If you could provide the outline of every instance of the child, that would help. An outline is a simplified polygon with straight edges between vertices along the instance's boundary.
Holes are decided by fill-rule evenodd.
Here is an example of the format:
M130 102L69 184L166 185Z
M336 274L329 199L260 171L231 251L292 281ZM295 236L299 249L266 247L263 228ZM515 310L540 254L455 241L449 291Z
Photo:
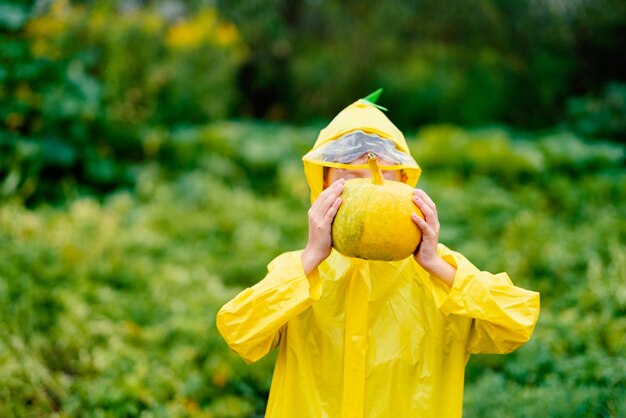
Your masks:
M254 286L243 291L221 309L217 316L217 326L230 347L249 363L258 360L275 347L279 349L266 413L267 417L303 418L336 417L461 417L465 366L472 353L509 353L530 339L539 314L539 294L514 286L506 273L493 274L479 270L460 254L438 243L439 222L435 205L424 191L415 190L414 202L424 215L424 220L414 215L413 220L422 232L422 240L413 256L400 261L373 261L347 257L332 249L331 226L341 202L341 190L346 179L370 176L364 156L370 150L383 162L386 178L416 186L421 170L411 156L403 135L377 107L375 93L347 107L321 132L312 150L303 157L306 177L311 190L308 241L304 250L284 253L269 263L267 276Z

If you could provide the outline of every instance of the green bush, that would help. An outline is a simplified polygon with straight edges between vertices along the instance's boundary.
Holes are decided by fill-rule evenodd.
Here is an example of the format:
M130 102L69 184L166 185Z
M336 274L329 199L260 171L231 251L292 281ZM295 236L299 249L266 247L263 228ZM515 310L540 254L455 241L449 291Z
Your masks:
M249 369L234 354L229 352L215 329L214 320L218 307L238 289L222 285L234 275L241 283L263 274L265 264L288 234L270 233L264 211L248 192L232 190L209 175L192 174L169 186L155 184L153 175L147 172L142 178L139 197L119 193L102 204L90 199L77 199L64 211L41 208L37 215L16 205L5 205L0 211L0 245L6 249L0 258L1 312L4 324L0 340L1 363L0 412L2 416L47 416L60 411L67 416L137 416L141 413L165 417L225 416L248 417L253 410L261 411L269 386L271 359ZM259 254L243 264L240 254ZM281 210L280 206L269 201L262 208ZM255 242L243 234L258 231ZM234 214L228 202L241 210ZM282 215L289 230L289 217Z
M122 12L107 2L97 2L89 7L56 1L42 11L21 6L14 6L19 16L0 23L0 60L7 64L0 73L0 119L7 122L0 130L0 197L17 196L30 202L53 201L87 192L101 194L123 187L132 187L136 179L135 164L153 159L149 133L161 127L202 123L229 116L236 98L235 70L245 53L237 29L221 18L213 8L204 8L188 18L172 21L150 8Z

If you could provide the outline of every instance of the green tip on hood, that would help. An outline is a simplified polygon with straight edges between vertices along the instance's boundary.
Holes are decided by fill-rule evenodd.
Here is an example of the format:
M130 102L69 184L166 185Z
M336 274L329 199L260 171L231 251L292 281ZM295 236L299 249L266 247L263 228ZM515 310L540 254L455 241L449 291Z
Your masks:
M359 100L360 102L368 104L373 106L381 110L385 111L389 110L388 109L384 107L377 104L376 103L383 91L383 90L384 89L380 88L368 95L366 97Z

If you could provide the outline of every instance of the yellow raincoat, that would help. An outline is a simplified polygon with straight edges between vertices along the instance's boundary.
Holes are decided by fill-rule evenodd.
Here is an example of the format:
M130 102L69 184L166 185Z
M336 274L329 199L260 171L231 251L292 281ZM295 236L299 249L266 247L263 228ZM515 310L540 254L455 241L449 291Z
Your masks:
M539 313L539 294L514 286L506 273L493 274L479 270L462 255L440 244L438 250L441 257L457 269L452 289L424 270L412 257L396 262L370 261L346 257L335 251L307 277L303 270L300 251L282 254L268 264L268 275L257 284L243 291L221 309L217 316L217 326L230 347L249 363L258 360L275 347L279 349L266 413L267 417L295 418L428 417L440 418L461 417L465 366L471 353L509 353L530 339ZM313 149L356 129L393 140L399 150L408 153L408 147L401 132L375 106L358 100L339 114L320 135ZM304 164L313 202L322 190L322 162L309 160L304 156ZM420 175L419 166L404 166L406 182L414 187Z

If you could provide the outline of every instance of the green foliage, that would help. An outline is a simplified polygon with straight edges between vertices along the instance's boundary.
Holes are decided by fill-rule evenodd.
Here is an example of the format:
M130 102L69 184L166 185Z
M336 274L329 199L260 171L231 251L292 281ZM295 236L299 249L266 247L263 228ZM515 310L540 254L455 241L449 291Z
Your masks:
M416 124L452 121L458 121L464 124L475 124L500 119L507 114L507 97L509 89L505 75L509 65L496 51L486 48L478 53L461 48L452 47L443 43L425 43L414 46L410 53L401 58L378 65L372 70L377 83L386 87L385 103L393 104L394 116L402 124L412 121L413 126Z
M455 0L453 5L437 0L403 0L388 4L370 0L355 2L293 2L282 0L267 2L139 2L107 1L74 2L67 0L17 2L0 0L0 199L16 198L32 205L88 195L101 196L119 188L132 188L137 180L137 165L157 159L166 166L185 166L175 155L155 154L165 134L237 115L310 122L321 118L327 120L348 103L379 87L386 89L380 104L394 111L394 121L404 130L431 123L452 123L478 127L498 121L525 128L550 127L561 121L565 113L569 127L587 137L624 141L624 92L621 56L626 8L615 0L602 0L574 6L558 7L549 2L511 2ZM596 66L607 57L616 57L608 65Z
M150 148L145 146L146 132L160 126L182 125L217 120L229 115L235 99L235 71L243 52L237 29L219 17L214 8L205 8L185 19L173 21L151 9L121 12L107 2L96 2L88 7L73 6L68 2L56 1L43 10L1 3L8 11L4 23L0 21L0 118L4 123L0 129L0 197L17 196L30 202L57 200L86 192L105 193L120 187L131 187L136 180L135 164L154 158Z
M320 127L297 128L265 123L219 122L200 127L168 131L156 128L149 132L154 159L181 165L146 164L139 170L137 185L132 191L115 193L100 201L90 198L71 199L65 206L28 209L19 203L7 203L0 207L0 312L0 416L62 416L237 417L262 416L267 398L274 356L249 366L228 349L215 328L214 317L224 302L263 276L268 262L281 252L301 248L305 244L308 194L300 159L313 142ZM467 255L477 266L490 271L507 271L516 284L542 292L542 313L531 342L509 356L473 356L468 365L464 415L472 417L617 417L626 414L626 390L623 335L626 330L626 228L624 146L592 143L562 131L532 137L500 128L465 130L448 124L423 128L416 136L407 135L414 155L424 170L421 185L437 203L442 226L441 241Z
M464 416L492 418L501 417L531 417L542 416L554 418L568 418L599 417L606 418L622 416L626 410L624 399L626 392L623 387L606 389L598 385L584 385L572 383L567 380L551 379L540 387L526 386L519 385L508 381L500 374L489 372L475 384L468 387L465 393L465 405Z
M241 28L242 36L253 52L246 57L245 78L241 83L245 104L241 110L255 116L272 117L285 115L302 120L319 117L330 118L350 100L358 98L379 87L386 88L381 104L397 112L394 120L402 129L410 129L421 123L451 123L478 126L499 121L525 128L541 128L559 123L562 119L568 97L597 91L609 80L624 80L622 51L625 47L626 6L618 0L600 0L578 4L530 1L418 0L397 0L392 3L369 0L352 1L296 2L285 0L273 0L269 2L223 2L220 7Z
M37 213L11 204L0 209L0 244L4 250L0 259L0 302L3 325L0 341L1 364L0 407L1 416L45 416L60 411L66 416L137 416L142 412L155 417L248 417L253 410L262 410L269 386L271 359L251 369L229 352L215 329L214 320L218 307L238 290L221 284L236 273L240 282L263 274L264 266L275 253L275 248L299 245L289 241L290 217L272 200L254 199L249 192L231 189L207 173L192 173L169 185L159 184L155 173L147 170L142 176L137 195L117 194L100 204L90 199L75 200L64 211L41 208ZM269 227L268 213L278 214L285 227ZM234 254L256 254L247 263Z
M600 97L578 97L570 99L567 104L568 114L570 123L575 130L586 136L592 137L609 138L614 138L626 141L626 84L622 83L609 83L604 89Z

